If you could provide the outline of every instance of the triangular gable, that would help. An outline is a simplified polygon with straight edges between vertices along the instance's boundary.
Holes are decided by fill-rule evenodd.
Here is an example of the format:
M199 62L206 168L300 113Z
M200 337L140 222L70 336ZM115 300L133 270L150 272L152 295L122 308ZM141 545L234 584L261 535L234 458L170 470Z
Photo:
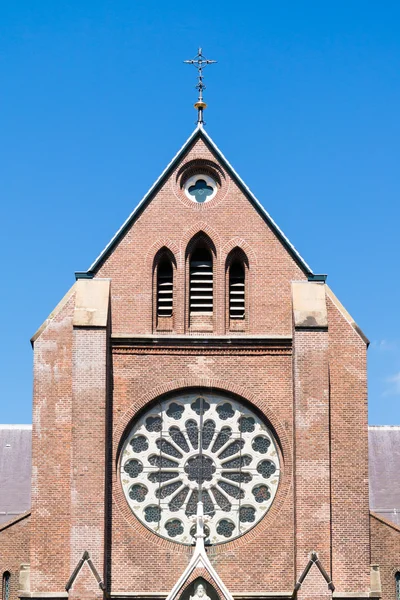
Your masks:
M130 226L132 225L151 200L154 195L163 184L184 155L197 140L201 138L222 164L243 193L271 229L306 275L307 275L309 280L314 280L325 281L326 275L316 275L281 230L272 218L243 181L201 125L199 125L193 132L188 139L153 185L145 195L105 248L92 264L87 271L79 271L75 273L77 279L84 278L92 278L103 262L109 255Z

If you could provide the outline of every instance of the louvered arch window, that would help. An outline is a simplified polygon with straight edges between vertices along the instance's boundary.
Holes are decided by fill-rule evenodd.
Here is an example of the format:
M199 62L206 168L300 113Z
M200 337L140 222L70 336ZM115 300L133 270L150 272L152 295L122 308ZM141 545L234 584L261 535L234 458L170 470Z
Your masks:
M2 582L2 599L5 600L9 600L10 596L10 572L7 571L3 573Z
M163 257L160 261L157 268L157 317L170 317L173 313L173 266L171 260L167 257Z
M206 247L197 247L193 252L190 259L190 314L195 313L212 314L213 310L213 260L211 251Z
M229 315L230 319L245 319L245 266L242 260L235 260L231 265L229 271Z

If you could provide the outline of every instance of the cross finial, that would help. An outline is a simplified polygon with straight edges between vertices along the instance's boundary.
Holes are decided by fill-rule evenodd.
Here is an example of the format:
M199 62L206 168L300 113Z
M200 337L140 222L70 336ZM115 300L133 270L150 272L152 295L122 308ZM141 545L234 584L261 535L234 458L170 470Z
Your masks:
M196 86L195 86L198 91L198 99L194 106L198 112L198 118L197 123L200 127L204 125L203 116L203 111L207 106L203 99L203 92L206 88L203 79L203 69L209 64L213 64L217 62L217 61L207 59L203 56L201 47L198 48L198 53L194 59L184 61L184 63L193 65L197 68L198 72L198 81Z

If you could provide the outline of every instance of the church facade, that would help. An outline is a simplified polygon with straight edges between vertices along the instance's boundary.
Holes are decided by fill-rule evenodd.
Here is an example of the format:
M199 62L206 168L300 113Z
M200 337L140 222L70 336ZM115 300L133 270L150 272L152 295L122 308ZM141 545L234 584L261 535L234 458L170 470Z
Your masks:
M368 340L328 286L323 275L315 275L240 178L200 123L171 163L88 271L76 273L76 282L32 338L34 366L32 509L0 528L0 568L3 575L2 600L77 598L231 600L317 598L398 600L400 585L400 528L370 511L368 493L368 448L366 359Z

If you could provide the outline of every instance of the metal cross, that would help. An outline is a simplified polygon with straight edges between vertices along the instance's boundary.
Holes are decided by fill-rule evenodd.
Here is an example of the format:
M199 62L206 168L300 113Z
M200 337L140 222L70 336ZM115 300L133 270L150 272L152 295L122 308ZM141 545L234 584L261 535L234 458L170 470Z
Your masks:
M202 48L198 48L198 53L194 59L184 61L185 64L192 64L197 68L198 72L198 81L196 86L195 86L198 91L198 100L194 106L198 112L198 116L197 125L204 125L203 116L203 111L207 106L203 99L203 92L206 88L203 79L203 69L209 64L213 64L218 61L213 60L209 60L204 57L202 53Z

